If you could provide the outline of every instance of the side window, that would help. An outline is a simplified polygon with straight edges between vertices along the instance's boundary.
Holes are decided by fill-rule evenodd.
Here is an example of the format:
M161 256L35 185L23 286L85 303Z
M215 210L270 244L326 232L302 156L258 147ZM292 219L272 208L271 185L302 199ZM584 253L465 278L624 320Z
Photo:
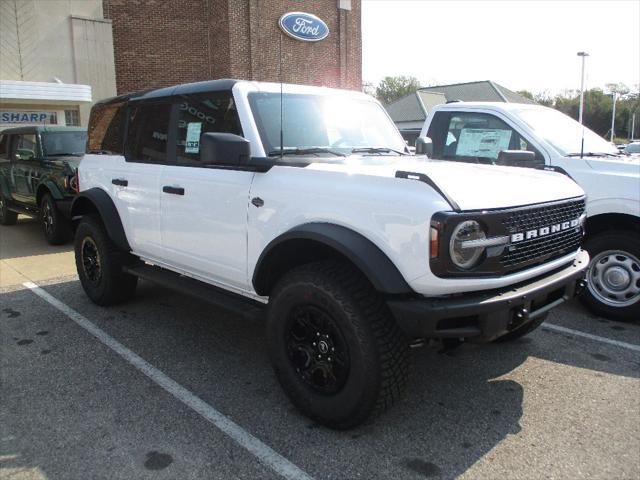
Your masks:
M536 153L536 160L543 160L542 155L513 129L500 119L490 114L467 112L451 113L446 130L442 132L446 135L440 158L460 161L484 163L494 163L501 150L528 150Z
M35 134L20 134L18 135L14 135L11 150L11 160L34 160L37 156L37 146Z
M167 162L168 129L170 121L171 105L167 103L157 103L155 104L145 104L134 106L129 109L129 122L125 153L127 161L132 162L157 163L162 164Z
M117 103L102 105L96 105L92 108L88 130L87 153L102 153L119 155L123 155L124 141L124 134L126 119L127 102L119 102Z
M207 132L221 132L242 135L239 118L231 92L212 92L212 93L193 95L185 95L178 97L177 148L177 164L186 164L197 165L200 160L200 135Z

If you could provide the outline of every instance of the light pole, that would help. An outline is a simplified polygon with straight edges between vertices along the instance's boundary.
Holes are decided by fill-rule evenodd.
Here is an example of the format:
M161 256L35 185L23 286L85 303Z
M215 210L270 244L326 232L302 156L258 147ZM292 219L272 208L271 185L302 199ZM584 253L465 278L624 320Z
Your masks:
M612 94L613 96L613 102L612 117L611 134L610 141L613 142L614 138L615 118L616 103L617 97L617 92L614 91Z
M583 125L583 119L584 97L584 93L585 71L585 58L590 55L583 51L577 53L577 56L582 57L582 62L581 85L580 94L579 117L579 123Z

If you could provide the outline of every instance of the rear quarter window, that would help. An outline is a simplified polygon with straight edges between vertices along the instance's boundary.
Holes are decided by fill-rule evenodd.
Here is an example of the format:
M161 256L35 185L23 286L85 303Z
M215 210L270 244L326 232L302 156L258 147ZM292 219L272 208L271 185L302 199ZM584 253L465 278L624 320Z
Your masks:
M88 130L87 153L99 153L124 155L124 131L126 120L126 102L109 103L92 107Z

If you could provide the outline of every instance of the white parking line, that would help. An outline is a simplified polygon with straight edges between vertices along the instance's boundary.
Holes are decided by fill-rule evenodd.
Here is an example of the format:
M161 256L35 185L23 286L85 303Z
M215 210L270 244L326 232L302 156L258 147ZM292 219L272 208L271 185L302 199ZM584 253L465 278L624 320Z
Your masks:
M268 446L201 399L183 387L92 323L87 318L49 294L32 282L26 282L22 284L44 300L63 313L81 327L87 331L170 394L203 417L256 457L263 464L267 466L286 479L312 480L312 477Z
M581 337L615 346L627 349L634 351L640 352L640 345L637 345L629 343L611 339L571 329L557 325L548 323L544 323L541 327L561 332Z

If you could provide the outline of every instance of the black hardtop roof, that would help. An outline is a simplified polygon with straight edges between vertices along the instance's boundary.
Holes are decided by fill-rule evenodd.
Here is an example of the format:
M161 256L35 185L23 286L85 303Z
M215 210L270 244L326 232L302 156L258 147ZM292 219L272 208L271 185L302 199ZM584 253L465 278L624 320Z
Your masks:
M104 105L125 102L154 101L159 99L177 95L190 94L225 91L230 91L239 80L231 79L214 80L183 84L176 85L162 88L130 93L102 100L96 103L96 105Z
M40 132L41 133L62 132L85 131L88 129L85 127L70 126L54 125L34 125L28 126L14 127L0 130L0 134L31 134Z

